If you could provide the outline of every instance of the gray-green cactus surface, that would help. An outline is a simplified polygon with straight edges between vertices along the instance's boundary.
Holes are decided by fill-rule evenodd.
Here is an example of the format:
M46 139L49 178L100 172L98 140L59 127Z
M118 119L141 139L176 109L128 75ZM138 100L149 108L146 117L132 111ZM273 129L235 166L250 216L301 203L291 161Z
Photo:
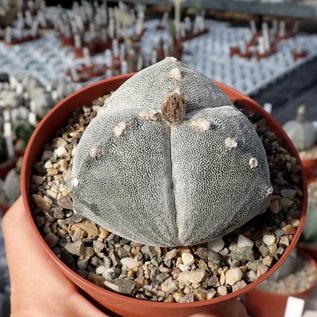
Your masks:
M260 139L248 119L234 107L221 90L214 85L209 79L173 58L167 58L137 73L114 92L86 129L78 145L73 162L72 177L72 187L74 207L75 212L94 221L114 233L127 239L150 245L166 246L194 245L215 239L230 232L255 216L264 212L268 206L272 191L266 154Z

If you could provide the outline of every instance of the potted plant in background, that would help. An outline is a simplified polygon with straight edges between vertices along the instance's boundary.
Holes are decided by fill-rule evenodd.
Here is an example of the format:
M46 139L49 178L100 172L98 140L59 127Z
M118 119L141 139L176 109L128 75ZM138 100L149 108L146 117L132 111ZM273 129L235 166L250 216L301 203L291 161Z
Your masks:
M302 240L300 243L300 247L317 261L317 180L308 183L308 202L307 219L302 236Z
M247 309L248 313L255 317L265 317L270 316L279 317L283 317L284 315L287 302L289 296L307 299L310 294L317 284L317 265L313 258L306 253L302 252L299 255L296 248L279 269L274 272L269 278L257 287L245 294L244 299L244 303Z
M288 135L291 139L299 152L305 169L306 175L309 180L315 179L317 175L317 158L316 135L316 129L314 125L311 121L306 121L305 117L306 111L305 105L301 105L297 111L297 115L296 120L292 120L286 123L283 127Z
M23 200L41 245L69 278L103 306L122 316L139 316L160 315L177 316L216 309L218 303L238 296L254 287L270 275L286 258L294 247L302 230L305 218L307 199L306 186L297 152L285 133L272 117L251 99L220 83L214 84L207 78L172 58L168 58L132 76L127 75L111 78L89 86L63 100L40 122L29 142L22 170L22 190ZM235 99L235 106L229 101Z

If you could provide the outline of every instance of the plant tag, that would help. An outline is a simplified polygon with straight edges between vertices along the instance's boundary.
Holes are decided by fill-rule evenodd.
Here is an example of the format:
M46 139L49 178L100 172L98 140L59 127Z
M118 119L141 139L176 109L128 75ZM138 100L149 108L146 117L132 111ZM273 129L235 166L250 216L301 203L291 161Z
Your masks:
M284 317L302 317L305 302L303 299L290 296L287 301Z

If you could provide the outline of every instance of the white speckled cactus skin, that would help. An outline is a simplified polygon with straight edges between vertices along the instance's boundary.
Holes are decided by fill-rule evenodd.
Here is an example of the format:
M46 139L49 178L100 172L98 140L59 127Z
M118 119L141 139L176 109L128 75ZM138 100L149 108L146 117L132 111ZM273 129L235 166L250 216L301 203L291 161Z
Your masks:
M150 245L165 246L194 245L215 239L234 230L255 216L265 211L268 206L272 190L265 150L256 132L246 117L233 106L223 93L203 75L172 58L167 58L162 61L141 71L123 84L107 101L85 131L78 145L73 162L72 183L74 210L116 234L127 239ZM169 120L164 113L170 108L166 107L167 99L174 91L174 102L184 102L183 107L171 114Z

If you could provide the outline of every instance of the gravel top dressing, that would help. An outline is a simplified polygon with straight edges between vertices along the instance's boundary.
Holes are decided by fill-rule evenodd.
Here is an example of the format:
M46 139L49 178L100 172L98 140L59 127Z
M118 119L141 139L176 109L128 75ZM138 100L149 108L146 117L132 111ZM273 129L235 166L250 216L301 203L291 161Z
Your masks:
M310 149L305 151L300 151L299 154L302 160L308 160L317 159L317 146L315 146Z
M68 190L74 153L77 145L88 124L94 118L108 95L88 105L84 105L73 113L66 126L58 131L55 138L45 145L40 159L34 166L31 189L34 218L41 233L55 254L72 269L85 278L104 288L140 299L164 302L190 302L204 300L234 292L256 280L273 266L282 255L290 243L299 224L300 204L303 193L300 189L301 169L296 160L284 147L283 143L267 126L261 115L248 112L237 106L248 118L256 130L264 146L267 155L273 192L271 204L265 213L256 217L235 231L211 242L190 247L165 248L148 246L126 240L73 213L72 193Z

